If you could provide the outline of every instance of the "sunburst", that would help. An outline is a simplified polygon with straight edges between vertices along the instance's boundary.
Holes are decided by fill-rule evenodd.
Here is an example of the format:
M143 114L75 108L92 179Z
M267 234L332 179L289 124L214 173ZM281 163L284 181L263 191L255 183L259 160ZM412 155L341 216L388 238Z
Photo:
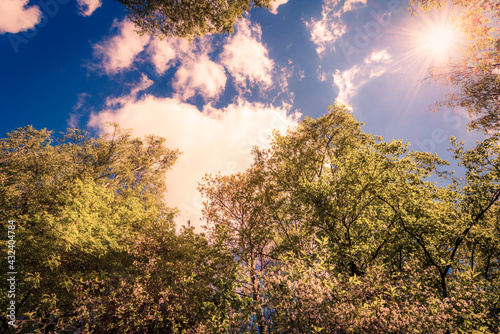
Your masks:
M408 92L407 101L410 105L415 102L417 94L423 86L422 84L429 75L429 70L457 60L461 53L461 47L463 47L466 39L461 31L458 23L454 22L452 18L457 16L454 8L444 8L440 11L432 11L427 14L420 14L415 17L409 17L405 19L404 24L391 30L394 37L392 46L395 50L399 51L394 58L393 66L408 75L407 79L414 82L414 88Z
M457 50L459 39L459 30L449 21L447 22L427 22L423 26L421 30L415 32L414 41L415 49L420 55L425 57L428 63L441 63L450 59Z
M456 56L460 54L460 49L463 44L465 39L458 25L452 19L454 16L451 9L444 9L440 11L433 11L426 15L425 14L410 19L407 26L396 33L398 46L406 50L400 54L399 60L400 64L410 70L420 78L425 77L429 69L433 67L443 65L447 62L455 60Z

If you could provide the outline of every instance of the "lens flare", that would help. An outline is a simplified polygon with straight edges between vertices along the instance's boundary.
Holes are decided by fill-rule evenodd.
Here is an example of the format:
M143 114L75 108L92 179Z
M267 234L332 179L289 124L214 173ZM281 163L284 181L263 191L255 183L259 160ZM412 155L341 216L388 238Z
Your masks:
M458 30L450 23L445 22L437 24L430 24L426 27L416 34L416 38L415 40L416 46L420 53L430 58L431 62L443 62L451 58L456 50L458 39Z
M441 66L455 59L460 53L465 41L465 38L459 27L458 23L452 20L453 16L451 10L444 10L431 12L427 15L418 16L412 20L405 29L399 32L400 40L399 46L406 48L406 51L400 56L400 63L410 70L414 73L418 74L418 78L425 78L428 74L429 69L437 66Z
M395 55L393 59L392 66L403 73L407 74L407 79L414 82L413 89L408 92L407 99L410 105L415 102L419 91L425 84L431 82L426 80L431 74L432 69L446 66L450 63L456 62L461 56L463 48L466 44L467 40L461 29L462 23L455 19L459 13L459 9L452 7L446 7L439 11L436 10L406 18L403 25L387 30L392 33L393 40L392 47Z

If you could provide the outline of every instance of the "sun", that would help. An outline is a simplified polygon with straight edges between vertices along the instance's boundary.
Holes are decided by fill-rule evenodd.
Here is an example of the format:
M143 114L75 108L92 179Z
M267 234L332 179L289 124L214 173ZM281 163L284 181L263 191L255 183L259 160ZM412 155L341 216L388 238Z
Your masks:
M434 54L442 56L446 56L450 51L452 51L457 41L457 34L456 30L450 25L440 25L442 26L433 27L428 31L428 35L425 39L424 47Z
M410 34L412 47L412 53L419 58L424 59L426 64L432 66L439 65L448 61L455 56L456 56L460 45L463 41L463 35L459 27L459 23L451 18L456 16L451 9L444 9L441 11L432 11L425 15L417 17L412 25Z
M454 55L459 41L459 36L458 29L448 22L440 22L438 23L427 23L428 26L418 32L415 40L416 46L422 54L430 58L431 62L444 62Z
M456 59L460 54L465 38L457 22L453 21L451 11L444 11L431 12L427 15L416 17L401 34L401 37L405 39L402 44L407 48L402 57L403 61L406 60L413 67L417 70L419 77L425 77L428 73L429 69L437 66L441 66Z
M421 85L430 75L433 68L442 68L459 60L462 56L463 48L467 42L467 38L463 33L461 27L461 22L455 19L458 13L455 8L444 8L440 11L431 11L426 14L408 17L403 22L403 24L390 30L393 37L392 47L398 51L394 59L393 66L408 75L407 79L415 83L415 87L409 94L408 98L411 103L415 102L416 97Z

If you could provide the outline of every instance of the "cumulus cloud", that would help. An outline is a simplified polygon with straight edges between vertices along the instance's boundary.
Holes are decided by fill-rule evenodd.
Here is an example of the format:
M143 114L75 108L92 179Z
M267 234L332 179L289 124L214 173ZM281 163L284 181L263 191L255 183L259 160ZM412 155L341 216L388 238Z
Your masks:
M115 20L113 27L117 29L118 33L112 37L108 38L101 42L94 45L93 47L94 57L98 59L99 62L96 66L96 68L102 70L107 74L117 74L132 67L134 61L143 50L150 40L150 36L141 36L137 34L133 23L128 20L118 21Z
M216 100L224 90L227 78L225 70L223 66L214 62L210 59L211 47L210 48L211 39L205 37L194 43L190 43L184 40L169 38L162 41L154 41L147 47L147 52L154 67L157 73L161 75L165 73L170 67L180 64L176 71L172 86L176 92L175 96L185 101L199 93L206 100Z
M345 12L355 10L363 7L367 5L366 4L367 0L345 0L343 7L343 12Z
M206 100L215 99L223 92L226 84L226 76L224 67L211 61L208 55L204 54L194 60L186 62L176 71L173 87L176 91L176 96L179 96L182 100L186 100L198 93Z
M339 0L325 0L322 7L321 19L317 20L313 18L310 22L304 22L311 35L311 40L316 46L316 50L319 55L322 55L328 45L333 45L333 43L345 34L347 27L341 20L342 10L338 8L339 4Z
M346 0L343 2L340 0L323 0L321 19L318 20L313 18L308 22L304 22L311 35L311 40L316 46L317 52L321 57L328 47L335 50L334 43L344 35L347 31L347 26L342 20L341 16L346 12L360 8L366 5L366 0Z
M108 38L94 46L94 56L98 61L94 67L109 75L115 74L132 69L134 62L139 61L149 61L159 75L163 75L170 67L178 66L172 84L176 97L186 100L198 94L206 100L216 100L224 90L226 83L226 73L223 66L212 61L209 55L211 51L210 44L210 38L204 38L192 43L185 40L170 38L162 40L152 40L148 37L138 35L132 22L125 20L112 25L119 31L113 36Z
M161 75L165 73L170 67L175 65L177 61L189 55L193 55L193 45L184 39L170 38L166 38L162 40L155 39L150 43L147 49L150 60L155 68L156 72Z
M40 22L43 14L38 6L30 6L26 7L29 1L30 0L2 0L0 3L0 34L9 33L16 33L30 29Z
M256 24L251 24L250 19L244 18L237 22L236 27L236 32L233 36L229 37L220 56L220 61L226 68L233 78L236 85L244 90L247 88L247 83L253 86L258 84L260 88L266 89L270 87L272 83L272 71L275 63L268 57L268 51L261 41L262 33L260 26Z
M275 1L271 3L271 5L270 9L271 13L275 14L275 16L278 12L278 7L282 5L287 3L290 0L275 0Z
M334 85L338 86L339 92L336 101L343 104L348 105L350 104L352 99L357 92L359 88L366 84L371 79L383 75L388 69L388 65L391 61L391 57L385 49L380 51L375 51L365 58L363 63L359 65L355 65L348 69L342 72L338 70L333 74Z
M90 16L97 8L101 7L103 1L99 0L77 0L78 8L79 6L80 14L83 16Z
M268 143L268 137L274 129L285 131L287 127L295 125L298 115L289 115L285 107L275 107L259 103L249 103L241 99L222 109L216 109L207 104L201 112L194 106L175 98L159 98L148 95L137 98L137 90L128 95L108 100L108 108L98 113L92 114L88 126L97 127L106 121L118 122L123 128L132 128L136 136L154 133L166 138L168 147L177 148L183 152L176 165L167 174L168 191L166 198L168 205L177 207L181 210L177 222L179 226L190 220L199 231L201 212L201 198L197 190L197 184L206 173L221 173L226 174L242 171L251 164L251 149L255 144L265 148Z

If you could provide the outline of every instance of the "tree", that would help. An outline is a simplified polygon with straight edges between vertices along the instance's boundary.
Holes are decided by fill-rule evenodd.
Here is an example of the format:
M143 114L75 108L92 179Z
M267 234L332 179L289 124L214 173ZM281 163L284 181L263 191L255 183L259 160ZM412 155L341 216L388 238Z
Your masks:
M127 275L118 282L111 280L87 281L78 286L74 306L77 312L74 322L80 324L81 333L195 333L218 332L229 316L224 307L234 295L232 287L234 279L234 267L227 255L210 246L204 236L193 232L193 228L183 227L178 235L174 229L165 230L156 226L144 232L137 240L133 248L129 250L129 255L135 260L127 269Z
M329 109L329 113L316 120L308 118L284 135L275 132L270 150L255 150L255 164L242 175L208 177L201 188L207 199L204 212L214 232L211 237L224 239L242 273L249 273L251 289L242 289L242 293L253 298L262 311L254 312L259 331L282 332L291 328L298 333L308 332L369 333L429 332L444 333L457 331L495 333L500 321L497 265L499 258L496 245L499 241L497 219L499 167L498 154L498 138L492 138L467 151L455 143L455 155L469 171L464 179L452 177L448 186L429 182L428 177L450 178L450 174L440 170L448 163L433 154L410 151L402 141L384 142L381 138L364 133L360 126L344 106L336 105ZM260 270L257 280L252 280L252 267ZM251 266L252 256L260 260ZM248 323L245 331L255 329Z
M134 23L141 34L153 35L161 38L170 36L191 39L214 33L232 33L234 25L237 19L241 18L244 13L254 7L263 7L268 8L273 0L176 0L116 0L126 7L128 18Z
M233 326L254 328L248 318L255 317L255 329L260 333L268 333L268 323L266 319L261 284L267 274L267 269L271 261L270 254L272 241L271 237L273 227L270 223L270 207L266 205L268 201L267 190L260 171L256 168L245 173L241 173L228 176L217 175L213 177L209 176L205 177L204 182L199 188L201 192L208 199L204 204L203 214L206 220L212 227L209 235L212 240L225 246L238 266L241 291L237 292L244 298L241 304L246 306L241 317L233 319Z
M165 172L173 163L180 152L165 148L163 139L151 136L141 140L114 126L110 134L93 139L74 129L53 142L51 132L26 127L12 132L0 142L0 213L15 221L17 286L16 332L75 333L354 333L500 333L500 239L499 210L500 188L500 134L492 135L469 150L452 138L454 157L467 171L461 179L444 170L448 163L434 154L409 150L409 144L394 140L389 143L362 130L362 126L343 105L335 105L319 119L307 118L285 134L274 132L270 149L254 149L254 162L248 170L231 175L206 175L199 188L205 198L203 214L207 224L207 235L197 234L188 225L177 233L172 219L176 212L163 202ZM5 310L9 300L6 294L0 300ZM4 221L1 226L5 236L10 225ZM2 238L2 252L7 249L7 238ZM448 183L430 182L430 176Z
M500 5L497 1L485 0L476 1L466 0L452 0L452 5L461 9L454 19L464 33L468 38L468 45L462 49L459 60L455 63L437 67L431 70L431 78L456 88L458 91L448 95L445 101L436 103L436 108L449 107L462 107L474 118L468 126L473 129L479 129L486 132L490 130L495 131L500 130L500 42L499 33ZM411 0L410 5L414 6L412 10L414 14L419 11L428 11L433 8L441 9L447 2L440 0Z
M127 254L138 238L151 226L162 228L172 227L175 210L167 207L162 199L165 189L165 173L175 161L180 152L165 148L164 139L149 135L143 140L131 137L130 132L113 125L109 133L93 140L80 130L69 130L58 139L54 139L52 132L45 130L36 130L30 126L13 131L0 141L0 216L4 217L1 224L3 234L7 231L7 219L15 221L16 291L16 311L21 329L49 327L74 315L73 301L75 297L73 287L84 280L117 279L127 275L127 269L133 260ZM9 301L5 293L0 298L3 309ZM2 239L2 252L7 252L7 237Z

